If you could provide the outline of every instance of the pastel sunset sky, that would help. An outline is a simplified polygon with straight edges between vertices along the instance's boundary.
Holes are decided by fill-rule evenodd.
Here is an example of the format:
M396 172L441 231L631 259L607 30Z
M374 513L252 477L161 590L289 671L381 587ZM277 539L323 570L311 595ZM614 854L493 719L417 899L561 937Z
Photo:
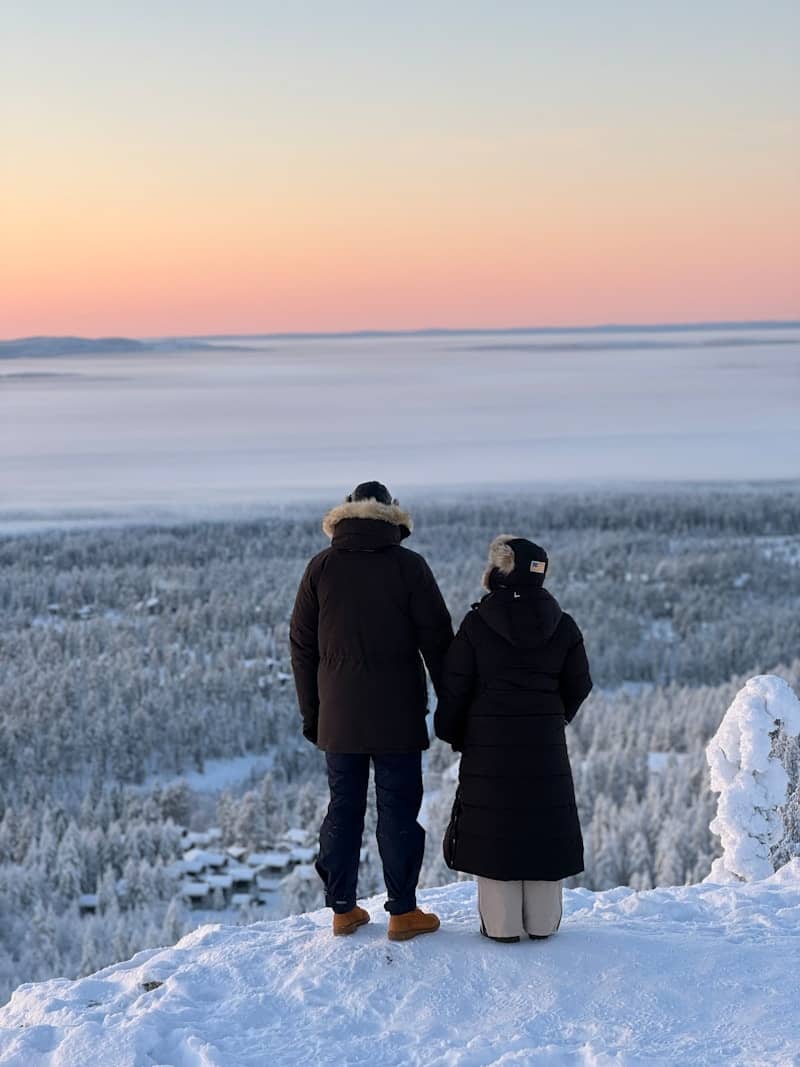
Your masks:
M494 2L262 2L40 0L3 4L0 13L0 337L61 333L151 336L174 334L800 318L800 4L793 0Z

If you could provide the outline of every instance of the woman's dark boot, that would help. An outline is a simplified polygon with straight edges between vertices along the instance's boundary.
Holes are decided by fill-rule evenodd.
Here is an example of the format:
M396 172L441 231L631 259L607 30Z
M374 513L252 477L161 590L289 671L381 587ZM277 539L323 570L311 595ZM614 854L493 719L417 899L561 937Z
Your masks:
M517 943L521 940L519 936L503 937L493 937L487 933L483 922L481 922L480 931L481 935L496 942L503 943Z

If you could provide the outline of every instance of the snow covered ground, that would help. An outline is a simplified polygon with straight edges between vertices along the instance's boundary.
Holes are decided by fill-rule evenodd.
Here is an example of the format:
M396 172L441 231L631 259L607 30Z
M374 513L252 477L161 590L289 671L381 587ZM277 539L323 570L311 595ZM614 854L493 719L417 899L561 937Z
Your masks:
M441 933L407 943L388 942L381 897L367 902L373 922L350 938L332 939L327 911L244 927L203 926L171 949L149 951L80 981L55 980L21 987L0 1014L0 1063L17 1067L101 1067L323 1065L478 1067L482 1065L576 1064L787 1065L800 1063L796 976L800 957L800 859L764 881L735 886L706 884L638 892L623 888L595 894L582 889L567 892L564 924L553 940L505 946L487 942L476 931L474 883L464 882L425 892L421 901L444 919Z
M24 529L62 517L75 520L252 514L270 503L303 495L335 499L362 478L380 476L398 492L489 484L536 485L644 480L796 478L800 425L797 419L800 327L602 331L245 339L239 343L199 341L194 349L0 357L0 531Z
M204 761L204 771L189 770L180 775L171 775L155 774L149 775L141 785L128 787L141 792L149 792L157 785L163 787L173 786L183 782L195 793L209 793L214 794L234 787L251 777L265 774L273 764L273 752L258 754L251 754L223 759L212 759Z

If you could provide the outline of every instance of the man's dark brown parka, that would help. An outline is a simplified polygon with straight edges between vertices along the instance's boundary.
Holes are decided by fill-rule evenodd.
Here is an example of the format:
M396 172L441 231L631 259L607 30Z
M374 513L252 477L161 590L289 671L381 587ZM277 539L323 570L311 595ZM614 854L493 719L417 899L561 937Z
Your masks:
M427 689L423 659L438 692L443 660L453 636L450 616L426 559L401 545L413 528L411 517L397 505L369 499L344 503L327 513L322 527L333 543L309 562L300 584L291 620L290 633L292 663L305 736L326 752L383 754L421 751L430 745L426 725Z

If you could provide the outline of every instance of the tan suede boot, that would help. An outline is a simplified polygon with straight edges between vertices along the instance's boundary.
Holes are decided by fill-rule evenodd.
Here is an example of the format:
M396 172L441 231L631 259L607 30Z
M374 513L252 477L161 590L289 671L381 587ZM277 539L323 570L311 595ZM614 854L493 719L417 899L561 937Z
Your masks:
M388 930L388 939L395 941L403 941L411 939L420 934L434 932L439 929L440 923L439 919L435 914L425 913L418 908L412 911L397 915L390 915Z
M364 909L358 906L356 906L348 912L339 914L334 913L333 920L333 932L334 936L348 935L354 933L357 928L369 922L370 918L369 913Z

